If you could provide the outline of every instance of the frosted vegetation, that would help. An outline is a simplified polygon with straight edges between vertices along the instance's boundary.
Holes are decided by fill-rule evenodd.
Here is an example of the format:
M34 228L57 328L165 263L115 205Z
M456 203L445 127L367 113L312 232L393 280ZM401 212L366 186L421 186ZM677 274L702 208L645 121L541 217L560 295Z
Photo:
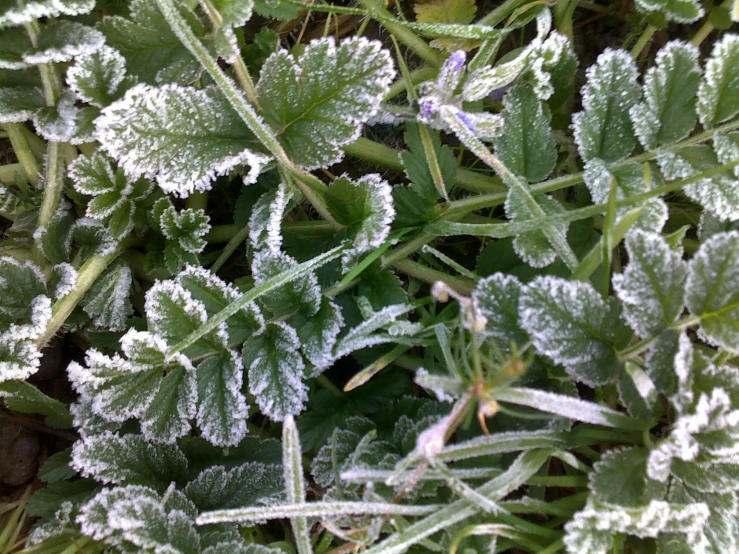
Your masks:
M349 6L291 0L133 0L121 3L86 0L13 0L0 4L0 122L7 152L0 170L0 392L6 409L76 441L56 447L38 473L45 485L24 506L35 519L25 553L270 554L411 553L727 554L739 552L739 33L739 3L728 1L709 10L696 0L637 1L629 20L636 31L599 52L577 52L572 22L577 2L558 0L554 6L507 0L486 14L473 0L425 0L405 14L368 0ZM52 387L42 369L57 345L65 362ZM355 36L333 37L344 16L359 16ZM270 20L299 23L288 37L261 25Z

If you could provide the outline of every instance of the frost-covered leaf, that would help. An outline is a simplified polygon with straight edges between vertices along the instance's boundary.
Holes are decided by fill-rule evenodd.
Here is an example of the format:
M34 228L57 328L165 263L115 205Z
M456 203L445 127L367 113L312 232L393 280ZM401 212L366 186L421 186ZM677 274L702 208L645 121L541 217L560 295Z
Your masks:
M311 272L298 280L294 280L280 287L261 296L260 303L268 310L276 315L287 315L302 309L308 314L312 315L317 312L321 304L321 291L315 274ZM252 271L256 286L269 279L298 265L296 260L281 251L273 251L266 249L255 254L252 265Z
M269 57L263 66L257 89L263 110L262 114L267 122L276 132L289 157L296 163L307 168L325 167L342 159L341 147L353 141L358 137L365 122L375 114L395 72L391 57L378 41L370 41L364 38L354 38L342 41L338 46L331 37L310 42L298 59L283 49Z
M739 219L739 181L732 170L727 170L716 175L698 180L683 187L684 193L722 220L733 221ZM713 149L706 145L691 145L672 150L662 149L658 150L658 161L666 179L678 179L691 177L720 165L716 154Z
M704 10L700 2L696 0L636 0L636 5L640 11L648 13L654 13L664 16L667 20L682 23L689 23L695 21L704 15Z
M238 540L229 542L222 542L204 549L202 554L281 554L282 550L278 548L270 547L255 543L245 544L239 535Z
M30 547L38 545L46 541L67 535L71 538L78 534L78 527L73 519L74 504L70 501L64 501L59 504L59 510L50 510L50 513L43 515L48 516L46 520L35 525L30 531L26 541L26 546ZM32 504L35 496L49 489L40 489L29 501L27 505L26 513L31 514L31 510L27 507Z
M326 196L327 206L337 222L347 227L349 235L352 239L354 248L346 255L345 264L356 261L356 256L382 245L389 235L391 224L395 216L391 186L378 174L368 174L355 181L344 176L333 182Z
M98 31L80 23L62 20L53 20L41 28L36 47L23 55L25 63L36 64L54 62L66 62L71 60L76 56L94 51L104 46L105 37Z
M19 0L5 3L0 8L0 27L25 24L44 17L56 17L60 15L78 15L86 13L90 11L94 8L95 4L94 0Z
M289 415L296 415L301 411L307 400L307 387L303 381L305 365L299 351L300 342L295 330L284 322L269 323L261 334L250 339L244 344L243 353L244 365L248 371L249 391L255 396L261 411L270 418L279 422Z
M528 66L532 49L526 49L517 56L511 60L500 62L495 66L491 67L486 67L471 73L464 85L462 95L466 101L473 101L480 100L494 91L501 89L513 83L516 79Z
M132 88L118 101L103 109L101 117L96 121L98 138L107 152L117 159L127 174L133 177L146 176L151 178L155 176L162 190L186 197L196 191L208 190L216 176L224 175L241 166L249 167L244 179L246 184L254 182L269 158L260 152L263 148L217 88L209 87L201 90L175 85L167 85L158 88L141 84Z
M669 327L681 315L684 306L685 284L688 269L679 252L674 252L660 235L636 230L626 236L626 247L630 262L624 272L613 277L613 284L623 305L623 317L640 337L649 337L655 335Z
M570 375L589 385L605 384L615 379L621 366L615 349L624 346L629 337L619 320L618 305L614 302L606 303L593 287L588 283L568 281L557 277L543 276L535 279L523 289L519 303L522 327L528 332L537 351L549 357L557 363L562 364Z
M739 232L733 231L715 235L703 243L689 265L688 276L686 284L686 303L692 314L701 318L701 331L713 343L735 353L739 352Z
M206 358L196 367L199 403L197 415L197 423L201 430L203 438L218 446L235 446L243 439L247 432L248 406L242 390L243 384L243 363L236 353L230 350L225 350L219 355Z
M132 417L141 419L143 432L146 437L157 442L170 443L190 430L190 420L195 417L197 396L196 382L191 362L182 356L176 356L172 361L165 361L167 345L160 337L149 333L130 330L121 340L121 347L127 359L118 356L108 357L94 350L88 350L85 361L86 367L74 362L68 367L69 378L86 401L91 402L91 412L107 421L122 422Z
M562 236L566 236L568 223L553 223L545 230L530 231L518 234L514 239L513 246L516 253L524 261L531 266L537 268L545 267L553 263L557 257L557 253L553 247L550 238L555 231ZM511 220L518 221L532 220L537 217L531 213L524 195L516 188L511 188L508 193L505 205L506 213ZM532 194L533 198L542 209L546 215L554 215L561 214L565 211L556 200L544 194Z
M148 0L133 0L129 3L130 17L126 18L119 16L104 17L97 27L105 36L107 45L119 51L126 59L128 71L141 81L150 84L175 83L193 83L201 73L200 65L172 31L169 25L160 12L156 3ZM205 30L200 22L183 8L191 28L196 35L202 38Z
M32 313L32 300L38 296L46 294L45 278L40 268L30 261L22 263L15 258L9 256L0 258L0 326L6 328L13 323L30 321Z
M698 115L703 126L708 129L712 128L739 113L739 35L733 34L726 34L714 44L712 54L706 64L704 79L701 83L698 93Z
M52 398L43 393L33 385L21 380L12 380L0 384L0 393L6 408L22 413L44 415L46 425L56 428L72 428L72 419L67 405L60 401Z
M34 86L18 86L14 87L4 87L0 88L0 123L7 123L24 122L35 117L39 110L45 107L46 103L41 89Z
M165 260L167 269L174 274L187 264L198 265L198 259L196 254L200 253L208 243L203 237L210 231L209 218L202 209L186 209L178 211L171 205L162 212L159 222L162 233L167 240L165 250Z
M615 179L616 189L616 199L621 200L648 192L653 189L653 184L646 179L644 166L637 164L627 164L611 169L600 159L593 159L585 164L584 180L594 202L604 204L608 203L612 183ZM668 214L667 206L661 198L651 198L643 203L641 212L634 223L633 228L651 231L660 231L667 220ZM638 204L635 203L629 206L616 209L616 216L620 219L632 209L636 208Z
M502 162L517 175L525 177L531 184L545 179L553 170L557 157L556 144L549 125L551 114L537 97L532 87L525 84L513 86L503 99L503 111L504 125L502 135L495 140L495 150Z
M67 71L67 82L79 99L98 107L104 107L119 99L128 87L133 86L133 79L126 74L126 61L118 51L108 46L103 46L90 52L86 52L78 57L75 64Z
M739 132L731 132L726 134L719 134L714 135L713 144L718 159L721 164L727 164L739 160ZM733 170L737 178L739 178L739 166L735 166Z
M71 91L64 90L58 100L56 105L45 107L38 111L34 117L34 124L38 134L48 141L65 142L71 142L77 130L77 118L79 114L79 110L75 105L76 100Z
M430 23L457 24L466 25L472 23L477 11L477 7L474 0L424 0L426 1L414 3L413 8L416 15L416 21L423 23Z
M3 40L0 46L0 68L13 70L26 68L30 65L24 61L24 54L31 50L33 46L29 37L26 31L23 27L16 27L3 29ZM24 84L29 85L32 83L25 83ZM0 13L0 22L2 17Z
M600 501L622 506L633 507L645 504L652 500L658 500L664 497L666 486L651 480L646 475L646 467L648 451L638 447L630 447L622 449L613 449L604 454L601 458L593 467L593 471L589 476L589 487Z
M233 29L241 27L251 18L254 5L253 0L214 0L213 5L220 15L221 19L221 24L216 35L215 44L218 52L227 62L232 63L239 54L238 39Z
M573 126L576 140L580 154L585 161L598 158L608 162L613 162L628 156L636 145L636 141L629 113L640 97L640 89L636 80L638 74L635 62L627 52L620 50L607 49L598 58L597 63L587 69L587 84L581 89L583 110L573 116Z
M321 305L318 311L312 315L302 310L297 313L292 320L301 343L302 352L310 363L315 367L314 374L322 371L330 367L334 360L332 352L344 323L342 312L338 305L324 297L321 301Z
M111 252L118 244L113 238L105 226L100 222L91 218L84 217L76 219L73 224L70 233L70 239L72 244L78 248L78 255L83 261L95 254L104 255Z
M197 512L195 507L183 494L172 486L161 497L152 489L142 486L132 485L103 490L81 508L77 521L80 525L82 532L97 541L103 541L116 546L120 552L136 552L178 554L200 554L199 537L194 527L194 518Z
M207 313L208 317L212 317L239 298L240 294L233 286L225 282L209 271L199 266L188 266L176 276L176 281L189 292L193 299L202 303ZM250 336L259 332L264 327L264 320L256 304L251 303L228 319L226 325L228 336L228 344L240 343Z
M571 521L565 525L566 532L564 542L570 554L609 554L613 545L614 535L619 533L633 535L643 538L649 537L653 538L664 532L687 534L687 541L692 544L698 540L699 535L709 516L708 508L705 503L674 504L661 500L653 500L643 507L627 508L600 502L591 497L583 510L576 513Z
M365 299L366 307L365 321L354 327L341 337L334 349L334 358L338 359L355 351L379 344L390 343L396 343L413 344L413 335L423 330L423 325L402 320L399 317L413 310L414 306L410 304L395 304L384 307L377 311L373 311L369 302ZM377 332L386 327L388 332Z
M522 330L519 324L519 298L522 286L519 280L515 276L496 273L479 281L472 295L473 306L486 320L484 333L500 341L502 346L506 346L512 342L520 346L525 344L528 340L526 332Z
M680 41L672 41L663 47L657 55L654 66L649 69L644 78L644 101L631 109L631 116L636 134L643 147L648 150L663 145L672 144L686 137L694 129L696 121L695 96L698 90L701 73L698 63L698 49L693 45Z
M121 263L115 265L98 278L79 303L97 327L102 327L112 331L122 331L126 329L126 320L132 311L132 307L129 297L133 280L131 268L126 264Z
M71 465L85 477L89 477L106 484L127 485L141 485L149 487L163 493L172 481L181 482L187 480L187 459L177 446L153 444L141 435L131 435L119 436L109 432L75 442L73 447Z
M71 459L71 449L66 449L49 456L43 463L39 469L38 478L45 483L54 483L68 480L75 476L78 472L69 466Z
M195 479L188 484L185 490L186 494L201 511L223 509L272 505L282 500L284 493L284 489L281 466L256 462L250 462L228 469L222 466L213 466L200 473Z
M254 205L249 222L249 239L252 247L257 250L267 248L275 252L280 250L282 243L281 225L288 205L292 198L292 194L284 183L280 183L276 190L264 193Z

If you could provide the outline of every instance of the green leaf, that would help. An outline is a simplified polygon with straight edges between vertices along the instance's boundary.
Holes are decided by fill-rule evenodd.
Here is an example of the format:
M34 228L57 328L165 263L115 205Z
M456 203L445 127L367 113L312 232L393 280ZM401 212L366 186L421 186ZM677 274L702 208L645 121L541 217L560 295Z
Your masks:
M732 132L724 134L717 133L713 139L713 145L718 159L721 164L726 164L738 161L739 159L739 132ZM739 166L735 166L733 170L735 175L739 178Z
M195 210L191 209L185 209L178 212L174 207L170 206L163 211L160 217L160 226L162 233L166 239L165 259L167 268L173 274L177 272L186 264L198 265L196 254L200 253L208 243L203 237L210 231L209 218L202 209Z
M629 156L635 146L636 142L629 112L639 99L640 91L637 81L638 72L633 58L625 51L608 49L598 57L597 64L587 69L587 83L581 90L584 110L573 116L575 138L581 157L587 161L597 157L609 163Z
M203 305L209 318L214 316L233 302L239 298L240 294L233 286L225 282L209 271L199 266L188 266L176 276L176 281L189 292L192 298ZM258 307L254 302L244 307L229 318L226 322L228 337L228 344L241 343L253 334L257 334L264 328L264 320Z
M264 118L275 131L288 156L298 165L311 169L330 165L342 159L341 146L351 143L359 136L363 124L376 112L394 74L393 64L388 52L382 49L380 42L359 38L344 40L337 46L332 38L315 40L308 44L298 59L283 49L265 61L257 87Z
M711 56L706 64L704 79L701 83L698 93L698 115L702 125L708 130L739 113L739 36L734 34L726 34L714 44Z
M698 491L706 493L717 493L734 492L739 490L739 465L733 460L723 463L701 463L691 462L675 459L672 463L671 470L673 475L682 481L687 486Z
M259 73L260 70L267 58L278 50L280 46L280 35L268 27L262 27L258 33L253 38L253 42L244 46L242 50L244 60L250 72ZM293 7L284 2L280 3L289 8Z
M199 63L175 35L157 7L156 3L146 0L132 0L129 5L130 15L128 19L120 16L104 17L97 27L105 36L107 45L119 51L126 60L128 71L142 82L153 85L167 83L192 83L199 77L202 70ZM200 39L204 36L205 30L201 23L190 13L187 18L191 29Z
M629 258L629 263L624 272L613 277L613 285L623 305L623 316L637 335L645 338L656 335L674 323L684 309L685 281L687 274L687 266L682 260L681 252L674 252L660 235L636 230L626 236L626 247Z
M217 32L215 41L216 49L220 55L229 63L233 63L239 54L238 40L234 30L242 26L251 18L254 5L253 0L213 0L212 4L219 13L221 18L221 25Z
M279 251L282 244L281 226L287 209L293 196L285 184L281 182L276 189L263 194L254 205L249 220L249 242L256 251L266 247L273 251Z
M647 179L645 173L645 166L638 164L628 164L610 169L601 159L593 159L585 164L584 180L594 202L604 204L608 203L612 182L616 183L616 199L620 201L634 196L650 192L655 187L651 179ZM636 203L616 209L617 220L621 219L632 210L641 206L641 212L631 227L656 232L661 230L668 218L668 209L666 203L660 198L651 198L641 203Z
M502 347L506 347L511 343L521 346L528 342L528 335L521 328L519 322L519 298L522 286L520 282L516 277L500 273L496 273L479 281L472 295L473 306L486 320L484 333L500 341Z
M298 7L283 0L254 0L254 11L260 15L266 18L285 20L292 20L298 17Z
M161 497L152 489L145 487L132 485L104 490L83 506L77 519L83 533L98 541L104 540L120 546L119 550L126 552L166 552L170 554L200 554L199 537L194 527L194 520L197 510L183 494L172 486Z
M13 70L27 68L30 64L24 61L24 54L31 50L33 46L29 37L25 29L21 27L7 28L3 30L3 40L0 46L0 68ZM0 12L0 27L2 27L2 15ZM4 87L7 84L3 83Z
M115 158L127 174L135 178L143 175L152 178L156 175L159 186L166 192L185 197L195 192L209 189L217 176L228 174L237 167L248 166L248 173L243 177L246 184L253 183L269 158L260 152L263 148L217 88L209 87L201 90L173 85L158 88L140 84L129 90L122 99L105 108L96 122L98 138L103 148ZM176 151L183 155L171 156Z
M305 365L299 351L300 342L295 330L284 322L269 323L261 334L250 339L244 345L243 352L244 366L248 369L249 390L256 398L261 411L273 420L280 421L289 415L295 415L301 411L307 400L307 387L303 381Z
M542 268L551 264L557 259L557 253L552 246L550 239L555 228L563 237L567 234L568 223L553 223L545 230L530 231L519 234L514 238L513 245L516 254L531 267ZM505 203L506 214L514 221L522 221L536 219L536 215L532 215L524 195L516 188L510 188ZM555 215L564 213L564 208L555 200L546 194L532 194L533 198L543 211L545 215Z
M36 64L56 62L68 62L77 56L97 50L104 45L105 39L101 32L80 23L62 20L52 20L40 29L37 45L23 56L25 63Z
M226 350L219 355L206 358L196 368L197 375L198 395L201 400L197 414L197 423L201 430L203 437L216 446L236 446L247 434L248 406L242 390L243 386L243 363L234 351Z
M178 438L187 434L191 427L190 422L196 415L197 389L196 379L191 367L185 367L181 365L170 370L162 379L159 387L141 418L141 424L142 432L151 440L171 445Z
M77 474L77 471L70 466L71 458L71 449L69 448L56 453L47 458L43 465L39 468L39 472L38 476L40 480L46 483L55 483L69 480Z
M280 316L303 310L306 314L313 315L319 310L321 303L321 291L315 274L311 271L301 279L292 281L261 296L260 301L265 308L274 314ZM280 251L273 251L266 249L255 254L252 266L252 272L256 286L298 265L294 259Z
M106 484L129 485L143 485L164 493L171 482L182 482L187 480L187 460L176 445L152 444L144 436L138 435L117 436L111 433L104 433L75 442L73 447L71 465L84 476Z
M186 494L201 511L256 506L266 506L275 504L281 501L284 495L284 489L281 466L256 462L249 462L229 469L222 466L214 466L203 471L192 481L188 484L185 490Z
M230 542L223 542L204 549L202 554L281 554L284 552L279 548L275 548L253 543L251 544L244 544L242 540Z
M355 181L345 177L335 180L329 188L326 197L327 207L337 221L346 227L355 247L342 258L345 266L349 265L346 261L356 262L357 255L379 247L385 242L390 232L390 226L395 216L392 197L392 190L389 184L377 174L368 174Z
M739 352L739 232L733 231L715 235L703 243L689 265L686 287L686 304L691 313L701 319L701 328L705 337L712 342L734 353Z
M556 144L551 132L550 123L551 115L529 85L521 84L513 87L504 97L503 108L504 127L501 136L495 140L495 150L501 161L517 175L523 176L528 182L533 183L546 179L553 169L557 158Z
M126 320L133 310L129 297L133 280L131 268L126 264L120 263L107 270L91 287L80 302L81 306L97 327L102 327L112 331L124 331L126 327Z
M24 381L17 380L0 383L0 397L2 397L6 407L20 413L35 414L41 414L45 416L45 423L51 427L58 428L72 428L72 419L67 405L44 394L33 385Z
M425 0L412 5L416 16L416 21L423 23L434 23L457 24L466 25L472 23L477 11L477 7L474 0Z
M648 453L645 449L637 447L626 448L609 450L593 467L593 472L589 474L589 488L601 501L618 505L632 507L643 505L652 500L661 499L666 491L666 486L651 480L646 476L646 466Z
M107 46L103 46L93 51L87 52L77 58L75 65L70 68L67 73L67 82L78 98L88 103L101 108L109 105L120 98L126 90L134 84L134 79L126 74L126 62L124 57L116 50Z
M38 296L46 294L45 279L40 269L33 262L27 261L22 263L13 257L1 257L0 262L0 326L6 328L12 323L30 321L32 313L32 300Z
M100 485L93 480L83 479L72 481L60 481L49 485L36 491L30 498L26 506L26 513L33 517L38 517L49 518L66 503L80 504L84 502L100 490Z
M668 398L677 392L677 377L675 373L675 358L679 349L679 339L680 335L679 331L669 330L660 334L652 344L650 348L644 356L645 368L647 373L659 392L663 393Z
M680 23L689 23L695 21L703 16L705 12L700 2L693 0L636 0L636 4L640 11L652 14L657 14L665 18L670 21L674 21Z
M562 364L571 376L591 386L607 384L616 378L622 365L615 351L628 342L630 333L626 333L619 321L619 312L617 304L613 302L606 303L589 283L567 281L558 277L543 276L535 279L523 289L519 303L522 327L528 332L537 351L551 358L555 363Z
M727 170L715 175L701 179L685 186L683 190L687 196L697 202L720 219L733 221L739 219L739 181L731 170ZM658 162L666 179L679 179L691 177L720 165L715 151L707 145L689 145L674 150L658 149Z
M644 78L644 101L631 109L631 116L635 132L645 149L650 150L662 145L672 144L688 136L695 126L696 120L695 96L700 82L701 73L698 63L699 50L694 46L681 41L672 41L663 47L657 55L654 66L649 69Z
M21 333L25 334L25 325L19 329L15 328L14 332L6 331L0 335L0 383L17 380L23 380L34 374L40 369L41 352L31 339L22 337Z
M56 17L60 15L78 15L86 13L90 11L94 8L95 4L94 0L16 0L18 1L4 3L0 8L0 28L8 26L21 25L27 23L46 17Z
M302 352L309 362L315 367L312 376L330 367L334 363L333 349L344 323L341 310L335 303L324 297L321 301L321 305L318 311L312 315L302 310L297 312L293 319L293 324L296 330L302 346Z
M18 86L16 87L6 87L0 88L0 123L22 123L35 117L39 110L45 107L46 103L43 95L43 91L37 87L31 86Z

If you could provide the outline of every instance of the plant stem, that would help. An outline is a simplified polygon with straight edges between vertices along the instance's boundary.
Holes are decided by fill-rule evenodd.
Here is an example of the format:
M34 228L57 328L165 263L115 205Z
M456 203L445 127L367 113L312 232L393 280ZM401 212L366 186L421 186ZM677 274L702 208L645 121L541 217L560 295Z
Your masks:
M37 226L37 231L44 231L51 221L56 211L60 199L63 186L63 164L60 153L60 143L54 142L49 142L47 146L46 173L43 198L38 217ZM40 252L41 232L35 233L34 250L37 260L41 263Z
M438 68L433 68L424 67L410 72L410 81L413 86L417 85L425 81L435 79L438 74ZM394 98L406 90L406 83L405 79L398 79L390 88L384 99L386 102Z
M644 48L657 30L657 28L649 23L641 34L637 42L634 46L631 51L631 55L634 59L638 59L639 56Z
M241 229L228 241L221 254L213 264L210 269L211 272L216 273L223 265L238 247L249 235L249 227L246 226Z
M475 282L461 277L451 276L444 272L429 268L419 263L408 260L400 260L393 264L394 268L406 274L419 279L430 284L440 281L444 282L459 293L465 295L470 295L475 287Z
M90 257L80 268L75 289L69 293L55 303L52 308L52 317L48 324L44 333L35 342L39 348L43 348L62 326L79 302L98 278L110 264L114 260L120 255L123 249L120 245L108 254L102 255L97 254Z
M691 40L691 43L696 46L700 46L703 42L708 36L715 28L710 18L710 14L705 21L696 33ZM719 6L731 9L733 4L735 0L726 0Z
M39 163L32 151L31 147L24 131L22 123L6 123L4 125L18 162L16 165L20 170L23 177L27 182L34 186L38 185L40 173ZM11 178L9 182L12 182L12 173Z

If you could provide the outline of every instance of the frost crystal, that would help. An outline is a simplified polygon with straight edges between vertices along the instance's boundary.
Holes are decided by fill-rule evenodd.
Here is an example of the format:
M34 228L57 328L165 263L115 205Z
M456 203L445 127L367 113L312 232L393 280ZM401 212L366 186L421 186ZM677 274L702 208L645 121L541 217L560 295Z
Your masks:
M698 91L698 114L702 125L709 130L724 121L739 113L739 35L733 34L726 34L714 44L712 54L706 65L704 79Z
M280 183L276 190L264 194L253 207L252 214L249 221L249 237L252 247L259 250L265 247L274 252L279 251L282 243L281 226L288 204L292 198L292 194L284 183Z
M134 177L145 176L155 178L161 189L185 198L194 192L210 189L212 181L219 175L226 175L241 165L250 168L244 178L246 184L255 182L269 157L259 152L261 146L248 128L219 91L212 87L201 90L173 85L167 85L157 88L141 84L130 89L122 99L105 108L96 122L98 139L105 150L118 160L126 173Z
M92 52L102 47L105 39L102 33L90 27L74 22L62 20L54 20L46 25L41 31L38 41L38 46L24 56L24 61L30 64L38 64L54 62L67 62L79 55Z
M125 60L121 54L116 50L107 46L103 46L78 57L75 64L67 71L67 81L70 87L81 100L102 108L108 105L119 96L118 91L120 86L126 79L126 71Z
M45 17L56 17L60 15L78 15L86 13L90 11L94 8L95 4L94 0L25 0L11 4L3 5L2 12L0 12L0 28L13 25L21 25Z

